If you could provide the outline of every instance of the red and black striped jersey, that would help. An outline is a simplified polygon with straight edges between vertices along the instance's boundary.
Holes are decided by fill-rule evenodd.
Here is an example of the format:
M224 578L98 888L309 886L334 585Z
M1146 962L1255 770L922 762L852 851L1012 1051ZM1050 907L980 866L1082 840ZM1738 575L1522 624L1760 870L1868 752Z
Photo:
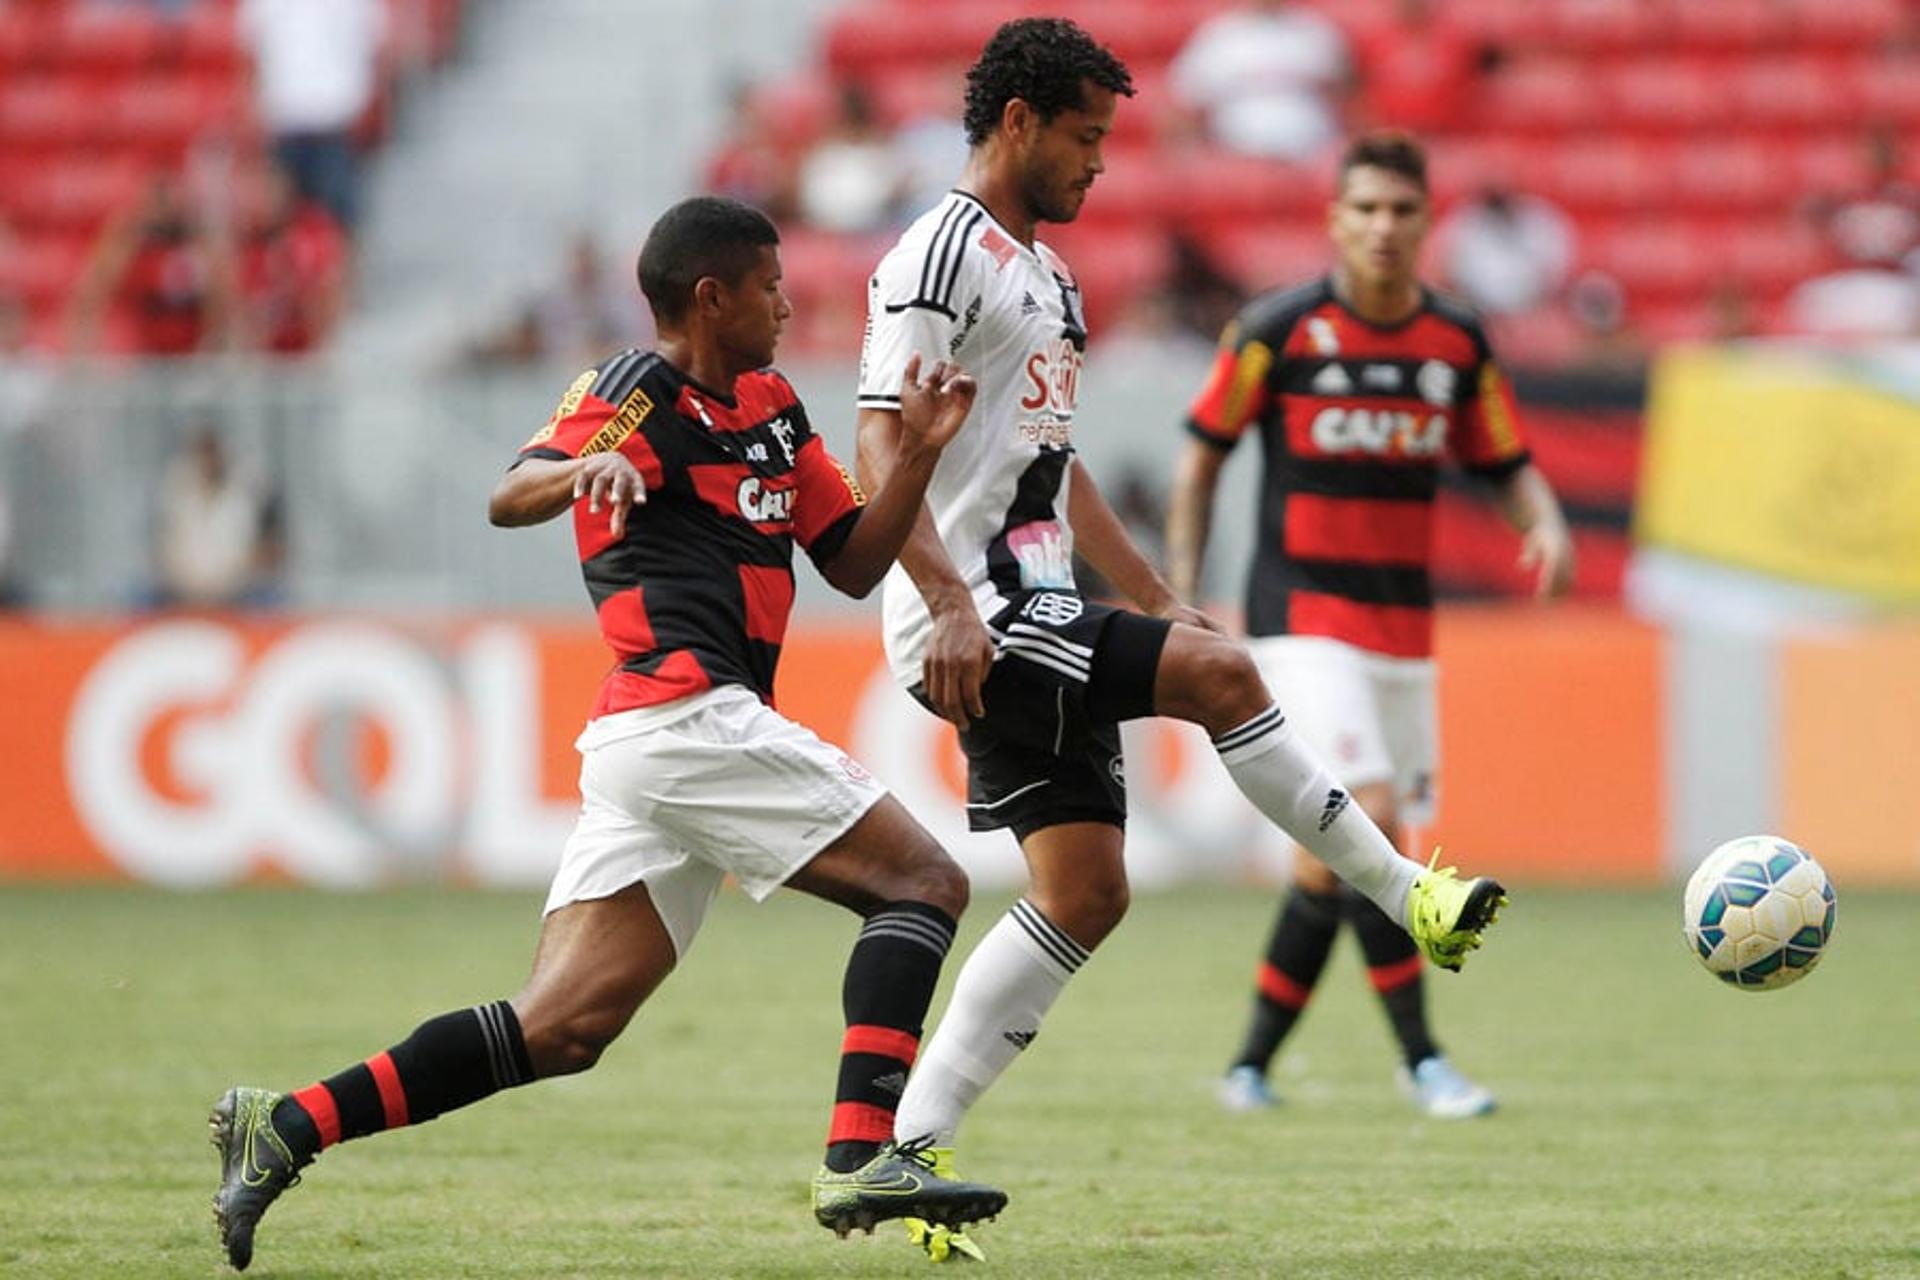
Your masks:
M774 674L794 595L792 556L796 539L818 565L829 562L843 546L864 501L856 483L814 433L795 391L782 375L768 368L741 376L729 396L699 385L656 353L629 349L578 376L546 424L522 447L518 458L568 459L618 449L645 480L646 501L629 510L622 538L612 537L609 509L590 514L585 498L573 503L575 532L586 585L617 663L603 684L592 715L662 703L715 686L740 683L771 703Z
M1476 315L1464 305L1426 291L1413 317L1391 328L1369 324L1342 305L1328 277L1257 298L1227 327L1209 379L1189 409L1188 431L1221 450L1233 449L1251 423L1259 426L1265 464L1255 554L1248 582L1246 613L1249 633L1325 635L1392 657L1423 657L1432 653L1431 514L1441 464L1449 458L1468 471L1494 480L1513 474L1529 461L1510 393Z

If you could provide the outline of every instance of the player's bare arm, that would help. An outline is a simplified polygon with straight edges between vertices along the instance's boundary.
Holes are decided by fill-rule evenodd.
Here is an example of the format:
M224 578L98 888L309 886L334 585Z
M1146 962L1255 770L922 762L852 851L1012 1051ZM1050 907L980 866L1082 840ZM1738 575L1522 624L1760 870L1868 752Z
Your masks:
M924 510L923 498L942 449L952 440L969 413L978 386L958 365L938 360L922 378L917 354L908 361L903 382L891 466L838 553L823 572L835 588L857 598L868 594L897 559Z
M1523 537L1518 562L1520 568L1536 572L1536 594L1541 598L1559 598L1572 587L1576 568L1575 552L1569 529L1552 487L1536 466L1528 463L1499 485L1499 499L1503 516Z
M1221 450L1198 440L1190 440L1178 462L1170 493L1165 533L1168 580L1174 591L1183 600L1196 601L1200 587L1201 570L1209 537L1218 480L1227 455Z
M925 694L937 713L963 729L984 712L981 690L996 653L970 592L949 555L929 512L922 503L916 512L910 532L897 558L930 610L932 629L922 674ZM903 428L901 413L886 409L867 408L859 411L856 465L861 484L870 490L883 488L890 476Z
M554 518L584 496L588 499L590 513L610 509L610 532L615 539L623 536L627 511L646 500L643 478L624 454L614 450L579 459L525 459L509 470L501 479L490 498L489 521L497 527L517 527L541 523Z
M1069 468L1068 515L1078 552L1102 575L1145 614L1217 632L1222 630L1219 624L1182 600L1139 549L1105 500L1085 466L1076 458Z

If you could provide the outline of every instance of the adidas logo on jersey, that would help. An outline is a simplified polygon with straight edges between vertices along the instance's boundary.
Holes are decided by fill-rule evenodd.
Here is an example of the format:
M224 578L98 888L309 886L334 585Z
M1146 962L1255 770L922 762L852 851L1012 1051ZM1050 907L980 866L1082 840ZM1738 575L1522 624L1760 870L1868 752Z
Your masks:
M1037 1037L1037 1030L1027 1031L1010 1030L1003 1033L1003 1038L1020 1050L1024 1051Z
M1030 292L1023 292L1021 304L1021 314L1026 315L1037 314L1041 309L1040 305Z
M1350 803L1350 796L1343 790L1336 788L1329 791L1317 825L1318 831L1324 833L1334 822Z
M1322 368L1314 377L1311 383L1311 389L1315 394L1333 396L1342 396L1351 394L1353 390L1353 381L1342 366L1336 363L1330 363Z

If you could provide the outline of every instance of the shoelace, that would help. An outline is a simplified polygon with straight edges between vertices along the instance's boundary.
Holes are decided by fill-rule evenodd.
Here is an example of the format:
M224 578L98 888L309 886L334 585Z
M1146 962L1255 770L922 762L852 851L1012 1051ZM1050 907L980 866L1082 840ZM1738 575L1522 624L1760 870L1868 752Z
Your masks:
M934 1142L933 1135L929 1134L903 1143L896 1144L894 1153L898 1156L913 1162L929 1172L934 1172L935 1158L932 1149Z

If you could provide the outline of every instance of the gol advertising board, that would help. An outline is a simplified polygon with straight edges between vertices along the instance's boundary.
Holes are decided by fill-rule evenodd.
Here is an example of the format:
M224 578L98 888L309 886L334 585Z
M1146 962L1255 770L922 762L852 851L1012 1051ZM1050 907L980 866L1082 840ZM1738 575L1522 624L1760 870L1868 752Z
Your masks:
M135 879L184 888L276 878L347 889L418 880L528 887L546 882L576 811L574 738L610 658L592 628L501 618L425 623L326 615L270 621L165 616L126 622L0 621L0 879ZM1519 879L1642 882L1662 875L1657 646L1645 628L1602 618L1534 625L1491 613L1443 621L1442 725L1446 773L1437 838L1481 867ZM796 625L783 650L778 705L870 766L985 887L1020 884L1025 872L1007 834L966 831L963 763L948 728L891 685L871 627ZM1143 887L1189 878L1270 878L1284 866L1284 846L1238 796L1199 730L1155 721L1126 726L1130 874Z

